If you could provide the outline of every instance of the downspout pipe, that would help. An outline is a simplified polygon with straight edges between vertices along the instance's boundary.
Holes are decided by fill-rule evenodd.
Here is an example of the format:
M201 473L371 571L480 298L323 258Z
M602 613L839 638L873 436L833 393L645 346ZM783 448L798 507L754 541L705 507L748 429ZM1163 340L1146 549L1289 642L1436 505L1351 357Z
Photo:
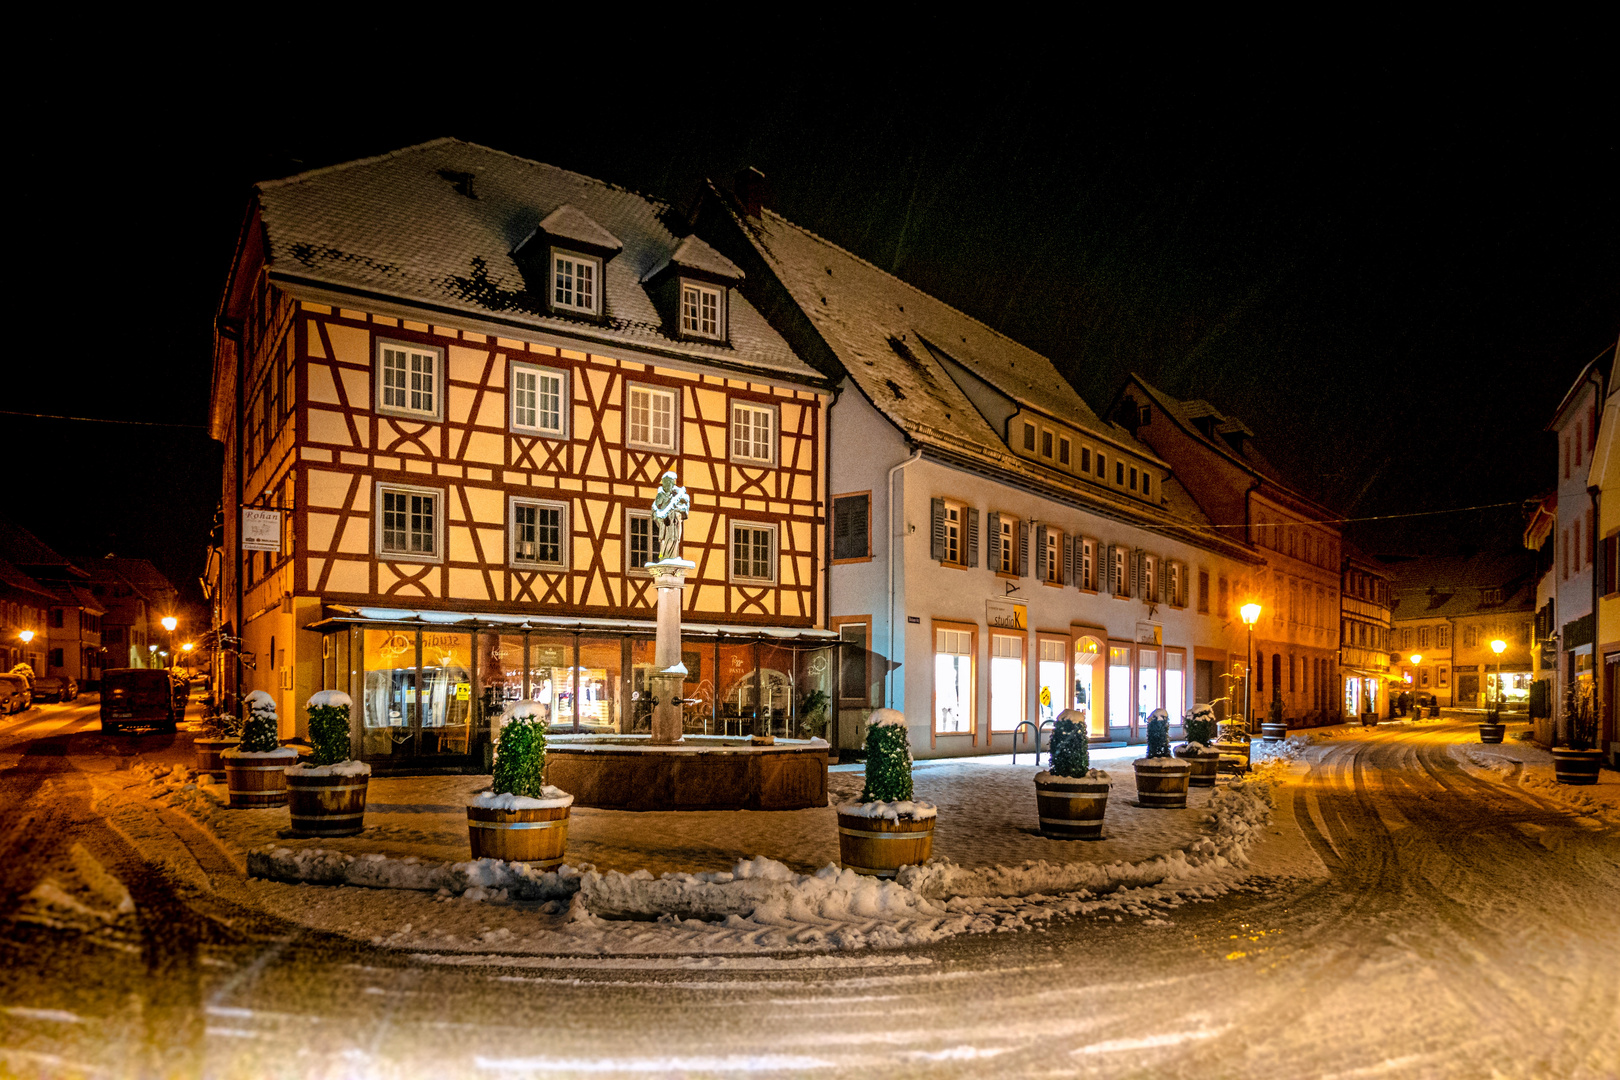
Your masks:
M1600 486L1592 485L1587 488L1591 509L1592 528L1588 530L1587 542L1591 545L1588 560L1591 582L1591 607L1593 623L1592 658L1593 682L1593 707L1595 740L1601 750L1602 735L1600 719L1602 714L1603 668L1598 649L1599 639L1599 603L1600 591L1599 574L1605 569L1595 561L1602 549L1597 539L1598 532L1601 528L1600 507Z
M900 471L920 460L923 452L919 449L908 458L892 467L888 472L886 513L888 530L887 570L888 574L888 598L887 617L888 621L885 684L885 705L889 708L895 708L895 695L893 685L893 672L896 666L893 660L895 640L895 549L897 542L903 542L904 535L896 530L894 524L895 492L895 480Z
M831 628L834 540L832 437L834 410L842 390L842 384L835 384L826 406L823 449L825 515L823 573L824 579L822 621L823 628ZM837 685L828 688L831 717L831 729L825 733L836 754L839 736L839 691ZM843 651L840 646L836 653L838 663L834 667L836 677L841 678ZM797 710L797 701L792 707Z

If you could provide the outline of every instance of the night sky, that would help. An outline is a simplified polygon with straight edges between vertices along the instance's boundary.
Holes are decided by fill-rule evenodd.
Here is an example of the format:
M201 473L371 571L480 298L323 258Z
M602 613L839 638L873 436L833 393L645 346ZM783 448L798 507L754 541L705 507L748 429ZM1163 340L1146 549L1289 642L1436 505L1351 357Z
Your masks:
M1602 65L1560 54L1535 73L1488 64L1406 80L1396 66L1249 72L1152 68L1026 63L1027 49L970 64L903 36L849 56L779 42L827 38L767 24L706 60L664 38L641 48L601 42L583 65L546 66L559 34L347 31L349 50L312 47L313 26L270 32L246 24L193 40L45 31L6 75L16 127L7 176L14 264L10 329L24 340L9 364L0 409L186 426L144 427L3 417L14 484L4 512L65 552L148 556L193 593L218 489L218 448L206 438L212 317L251 183L450 134L680 202L708 175L724 181L750 163L768 173L780 212L1052 357L1094 408L1105 409L1132 369L1181 397L1204 397L1256 430L1262 451L1325 504L1353 517L1523 500L1553 483L1553 443L1541 428L1579 370L1620 335L1620 98ZM1390 553L1512 541L1520 515L1510 508L1352 530L1367 547ZM436 46L459 60L422 65L392 62Z

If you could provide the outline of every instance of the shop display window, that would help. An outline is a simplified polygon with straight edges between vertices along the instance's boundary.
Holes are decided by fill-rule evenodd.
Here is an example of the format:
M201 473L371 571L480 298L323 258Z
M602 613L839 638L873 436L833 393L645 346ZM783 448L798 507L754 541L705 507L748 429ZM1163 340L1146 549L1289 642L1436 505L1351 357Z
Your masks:
M934 694L934 729L937 734L967 734L973 731L973 635L969 631L940 628L936 630Z
M990 728L993 733L1011 733L1024 720L1025 702L1024 662L1022 654L1023 638L1014 635L992 634L990 656Z
M418 754L465 754L469 752L473 717L471 648L471 634L425 631L421 639L421 727Z
M505 707L524 698L525 646L522 634L504 634L480 633L478 637L477 674L485 715L489 719L491 739L498 740L500 734L498 721Z
M528 699L539 706L549 731L573 730L574 718L573 702L574 694L574 643L572 635L531 634L529 640Z
M721 644L717 646L718 660L716 677L720 734L739 736L752 734L757 717L758 695L754 678L756 649L753 643L741 644Z
M1108 689L1108 727L1114 729L1128 729L1132 727L1131 701L1132 649L1130 645L1110 645L1109 650Z
M1186 706L1185 653L1180 649L1166 649L1164 659L1164 706L1173 724L1180 724L1184 717Z
M1065 655L1067 643L1063 639L1043 638L1038 643L1039 654L1037 675L1039 683L1037 694L1038 713L1037 724L1043 725L1054 721L1064 707L1064 689L1066 681Z
M579 640L579 706L577 720L577 730L596 733L619 733L624 719L621 697L622 638L616 637L585 637Z
M797 690L795 677L796 657L792 648L761 642L758 647L760 685L755 733L787 737L791 737L796 720Z
M837 647L803 648L794 650L795 696L792 736L800 738L820 737L831 741L832 701Z
M1103 685L1101 668L1106 647L1097 637L1081 636L1075 640L1073 663L1073 689L1069 707L1086 712L1089 732L1093 737L1106 735L1106 716L1101 706L1099 695Z
M1160 707L1160 657L1158 648L1148 647L1138 648L1137 689L1137 701L1136 712L1138 721L1145 735L1145 724L1151 713Z
M415 631L368 628L364 631L363 656L364 666L362 700L362 752L367 758L413 753L413 733L417 725L417 636Z

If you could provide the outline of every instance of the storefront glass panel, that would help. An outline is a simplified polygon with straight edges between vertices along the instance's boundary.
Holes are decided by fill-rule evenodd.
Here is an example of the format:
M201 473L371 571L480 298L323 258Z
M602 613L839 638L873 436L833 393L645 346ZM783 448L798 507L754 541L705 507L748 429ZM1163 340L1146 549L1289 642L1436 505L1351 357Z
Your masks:
M1037 705L1038 709L1037 724L1042 725L1054 721L1063 707L1063 689L1066 681L1065 658L1067 641L1059 639L1041 638L1039 642Z
M362 709L363 713L362 752L365 757L382 757L411 754L414 750L413 733L417 723L416 631L368 628L364 632Z
M972 732L973 657L972 634L967 631L936 629L934 688L934 731L940 735Z
M1167 649L1165 655L1164 688L1164 706L1174 726L1182 723L1186 708L1185 653L1178 649Z
M685 703L683 731L688 734L717 734L715 681L717 668L716 645L711 642L683 643L682 662L687 670L684 692ZM653 643L649 640L647 656L650 666Z
M573 665L574 643L572 635L531 634L529 638L528 673L529 700L539 705L549 731L564 731L573 729Z
M1098 697L1103 685L1101 671L1105 646L1099 639L1089 636L1082 636L1076 640L1074 652L1073 689L1069 707L1086 712L1090 735L1102 735L1106 734L1106 717Z
M621 667L622 661L622 638L616 637L582 637L579 646L579 682L580 704L578 722L580 730L598 733L619 733L623 720Z
M803 738L818 737L830 740L833 711L833 682L837 650L832 647L820 648L805 648L797 650L794 657L794 669L796 674L793 737Z
M422 662L421 677L422 693L421 730L417 753L462 755L470 752L473 714L471 646L471 634L428 631L422 634Z
M1024 718L1024 669L1022 653L1023 640L1019 635L991 634L990 647L990 728L993 733L1011 733Z
M795 657L792 649L762 642L759 647L761 686L756 729L758 733L787 737L791 736L797 695L795 680Z
M491 737L498 739L499 733L494 723L509 704L523 699L523 682L525 662L524 639L521 634L479 633L478 638L477 666L478 679L485 712L491 726Z
M1132 687L1131 647L1127 645L1110 645L1109 651L1108 707L1109 728L1128 729L1133 726L1131 709Z
M757 714L758 696L755 683L755 647L754 643L738 644L722 644L717 645L718 658L717 685L719 704L720 734L739 736L752 734Z
M1160 689L1159 652L1157 648L1149 647L1138 647L1137 705L1137 721L1144 726L1149 715L1160 706Z
M642 638L630 641L630 699L628 710L626 732L634 734L649 734L651 730L652 704L651 676L655 657L655 640ZM690 697L691 685L687 685L684 696Z

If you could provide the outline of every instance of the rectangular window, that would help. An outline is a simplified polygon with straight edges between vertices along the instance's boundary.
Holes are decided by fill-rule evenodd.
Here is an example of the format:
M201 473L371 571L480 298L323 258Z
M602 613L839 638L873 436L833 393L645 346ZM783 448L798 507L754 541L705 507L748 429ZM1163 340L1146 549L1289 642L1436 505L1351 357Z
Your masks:
M973 731L973 636L972 631L936 628L934 696L934 729L936 734L967 734Z
M1071 462L1071 444L1069 439L1065 437L1059 440L1059 463L1067 467Z
M1109 658L1107 694L1108 727L1123 735L1131 728L1132 668L1132 650L1130 645L1109 644Z
M1137 490L1138 484L1138 470L1133 467L1129 469L1129 474L1128 487L1133 491Z
M1085 446L1080 449L1080 473L1089 474L1091 469L1091 450Z
M1222 576L1218 581L1218 605L1215 614L1224 619L1229 616L1230 592L1229 580Z
M1430 647L1431 637L1431 628L1427 626L1423 626L1418 628L1418 649L1425 650Z
M833 560L862 559L871 557L870 542L870 494L835 496L833 500Z
M664 388L632 385L629 389L629 410L628 443L651 449L675 450L677 422L676 407L676 391Z
M379 555L437 561L439 554L439 533L438 492L379 485L379 501L381 508L379 519Z
M1168 567L1167 601L1173 606L1180 607L1185 606L1185 599L1183 594L1185 571L1183 565L1177 562L1171 562Z
M1151 495L1150 475L1144 470L1141 480L1141 492L1144 497Z
M731 526L732 548L732 580L767 584L775 582L775 526L736 522Z
M1062 562L1062 553L1063 535L1056 530L1048 528L1045 532L1045 550L1043 554L1043 566L1046 581L1053 584L1061 584L1063 579Z
M945 561L957 565L964 565L964 508L958 504L946 502L944 509L944 517Z
M1125 482L1125 466L1123 462L1116 462L1115 469L1115 481L1117 485L1123 486Z
M1436 647L1443 649L1450 647L1450 628L1447 626L1438 626L1436 629Z
M1186 705L1185 652L1179 649L1166 649L1164 660L1164 707L1169 715L1172 724L1180 724L1183 719Z
M1041 431L1041 452L1042 456L1049 459L1053 457L1054 441L1053 433L1049 431Z
M684 333L713 338L722 337L722 321L721 316L722 298L719 289L690 282L682 281L682 329Z
M598 310L600 262L594 258L558 251L553 251L553 307L593 314Z
M511 424L514 429L552 435L560 435L564 433L566 377L564 373L524 364L515 364L512 369L512 413Z
M1200 570L1198 576L1198 612L1206 614L1210 612L1210 580L1208 572Z
M843 623L837 627L842 645L839 674L839 695L841 700L864 705L868 703L869 693L868 672L869 628L865 621Z
M1113 552L1113 593L1117 596L1129 596L1129 583L1127 575L1127 550L1123 547L1116 547Z
M1023 448L1027 451L1034 452L1035 448L1035 427L1027 423L1023 425Z
M647 564L653 560L654 550L653 528L650 513L644 511L626 510L626 537L627 571L632 572L644 571Z
M1014 635L992 634L990 658L990 712L992 733L1010 733L1024 718L1025 695L1022 650L1023 638Z
M1038 643L1038 724L1044 724L1054 720L1065 707L1067 681L1066 657L1068 646L1066 639L1041 637Z
M773 407L733 401L731 411L731 460L771 465L776 461L776 413Z
M1105 455L1100 452L1096 455L1096 474L1099 479L1106 480L1107 475Z
M381 411L432 417L438 416L440 355L436 349L391 342L379 342L381 374L379 407Z
M514 566L562 568L565 564L567 529L567 508L566 504L513 499L511 505L511 561Z
M997 515L998 526L996 542L996 570L1001 573L1010 574L1017 574L1017 545L1016 528L1017 518L1011 515Z
M1152 555L1144 555L1141 561L1142 585L1141 596L1151 602L1157 600L1158 570L1158 559Z

